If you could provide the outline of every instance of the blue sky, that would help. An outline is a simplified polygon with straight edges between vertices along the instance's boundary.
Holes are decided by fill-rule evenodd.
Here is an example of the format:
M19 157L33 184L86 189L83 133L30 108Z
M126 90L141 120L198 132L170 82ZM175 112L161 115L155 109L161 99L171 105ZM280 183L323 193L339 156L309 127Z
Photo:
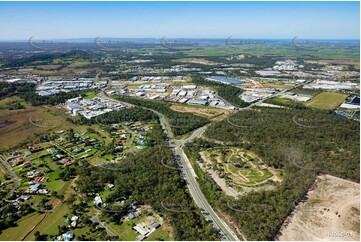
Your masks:
M360 2L0 2L0 40L16 40L27 39L32 36L37 39L82 38L109 37L132 38L159 38L163 36L170 38L226 38L230 36L234 38L292 38L296 36L300 38L329 39L359 39L360 33Z

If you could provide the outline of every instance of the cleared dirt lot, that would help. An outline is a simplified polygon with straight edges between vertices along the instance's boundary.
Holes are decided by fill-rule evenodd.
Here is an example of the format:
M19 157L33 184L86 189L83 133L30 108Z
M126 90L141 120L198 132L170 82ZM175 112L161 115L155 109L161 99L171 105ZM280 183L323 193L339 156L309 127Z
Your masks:
M347 241L360 240L360 185L356 183L328 175L323 175L318 177L315 188L308 192L308 198L306 202L297 206L295 210L286 220L281 229L277 240L288 240L292 241L297 240L324 240Z
M218 64L218 63L204 59L198 58L184 58L182 59L178 59L174 62L189 63L197 64L208 65L214 65Z
M214 121L220 120L221 119L227 116L230 112L229 110L218 109L214 108L204 108L188 106L172 105L170 108L176 111L181 112L187 112L192 113L196 115L208 118Z

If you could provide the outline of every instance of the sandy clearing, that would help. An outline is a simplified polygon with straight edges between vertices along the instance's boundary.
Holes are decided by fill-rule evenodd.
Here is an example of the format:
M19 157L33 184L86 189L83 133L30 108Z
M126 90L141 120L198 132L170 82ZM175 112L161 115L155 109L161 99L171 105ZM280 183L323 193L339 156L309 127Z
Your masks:
M273 175L264 180L253 183L250 178L251 176L247 176L243 174L239 170L237 173L233 173L230 169L228 164L231 163L230 159L236 154L245 159L244 152L237 149L238 152L235 152L235 150L231 149L232 154L228 157L226 161L220 158L219 153L215 158L217 164L222 164L224 165L223 169L229 176L233 181L241 190L239 192L236 187L228 185L225 178L221 176L217 168L213 170L213 163L211 158L211 154L207 151L202 151L199 153L203 161L202 163L198 163L201 169L213 179L226 195L231 196L235 198L248 192L253 191L270 190L274 189L274 186L265 184L270 180L277 182L283 181L282 180L274 169L265 165L259 165L263 169L267 169ZM260 171L257 167L252 161L248 163L262 176L264 175L264 171ZM254 160L258 160L255 155L248 151L248 155L251 156Z
M290 241L299 240L315 240L352 241L360 239L360 184L349 181L328 175L320 175L316 181L316 187L308 193L308 198L306 202L297 206L294 212L287 218L282 227L277 240L286 240Z
M214 121L220 120L221 119L228 115L230 112L231 111L221 109L205 108L199 108L197 107L172 105L170 108L176 111L181 112L187 112L192 113L196 115L208 118L213 120Z
M184 58L180 59L174 60L174 62L187 63L197 64L208 65L217 65L218 63L204 59L200 58Z

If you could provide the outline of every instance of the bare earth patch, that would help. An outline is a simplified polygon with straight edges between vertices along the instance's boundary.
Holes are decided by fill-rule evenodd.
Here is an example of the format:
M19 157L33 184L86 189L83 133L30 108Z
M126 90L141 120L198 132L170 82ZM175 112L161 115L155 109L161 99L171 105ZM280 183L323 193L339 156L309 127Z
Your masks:
M349 241L360 240L360 184L349 181L329 175L320 175L316 181L315 188L308 191L308 198L306 202L297 206L291 215L287 218L282 227L277 240L286 240L290 241L299 240L318 240Z
M195 64L210 65L214 65L218 64L218 63L204 59L198 58L184 58L182 59L178 59L174 62L189 63Z
M179 112L187 112L192 113L196 115L208 118L214 121L220 120L221 119L227 116L230 112L231 111L213 108L201 108L189 106L182 106L172 105L171 108L172 109Z
M221 149L208 149L199 153L203 161L202 163L199 163L200 168L206 173L211 176L220 188L229 196L237 197L238 196L251 191L264 190L271 190L275 187L267 182L272 181L278 183L282 181L275 169L266 165L253 153L245 150L234 148L223 148Z

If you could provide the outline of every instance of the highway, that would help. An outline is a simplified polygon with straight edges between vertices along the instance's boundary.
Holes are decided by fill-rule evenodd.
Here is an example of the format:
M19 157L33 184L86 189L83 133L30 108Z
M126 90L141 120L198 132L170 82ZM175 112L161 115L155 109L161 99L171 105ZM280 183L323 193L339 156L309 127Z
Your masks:
M238 241L239 239L235 234L222 219L218 216L210 205L202 192L196 179L195 174L188 158L184 152L182 148L184 143L190 142L195 139L201 136L208 126L208 124L196 130L188 139L180 140L176 140L175 153L181 157L182 167L183 167L182 172L185 175L191 195L198 207L204 210L208 214L206 214L212 222L213 226L218 229L225 237L220 239L224 240L225 239L233 241Z
M206 129L210 125L208 124L199 128L192 133L189 138L181 139L175 139L170 125L164 115L153 109L145 108L153 112L158 115L160 122L164 129L167 134L170 143L174 143L175 147L172 148L177 155L179 155L182 166L181 171L185 176L188 186L191 195L195 202L198 207L202 209L207 213L206 215L212 222L213 227L219 230L223 236L222 240L238 241L239 239L235 234L228 226L215 212L208 202L201 190L195 176L196 176L191 164L188 158L185 154L182 149L183 145L201 136ZM102 97L106 97L120 103L125 104L129 106L134 106L134 105L119 101L108 96L104 92L106 88L105 87L101 93Z
M197 138L201 137L204 132L210 124L208 124L195 130L188 138L180 139L175 139L171 127L168 122L164 115L155 110L148 108L144 108L154 112L154 113L158 115L160 121L169 139L170 143L174 143L174 148L172 148L175 154L176 154L180 157L180 161L182 165L180 168L181 172L184 176L187 182L190 193L197 206L207 213L202 215L204 215L212 221L212 225L222 233L221 239L224 240L236 241L240 240L235 234L228 226L215 212L207 200L202 192L196 179L196 175L190 162L188 158L182 149L183 145ZM106 87L101 91L101 96L106 97L122 104L127 105L133 107L134 105L114 99L106 95L105 90L108 88ZM242 111L247 110L253 107L262 103L266 99L262 99L248 106L243 108L239 108L238 111ZM272 97L285 93L288 89L284 90L271 96ZM243 240L247 240L245 236L241 234Z

